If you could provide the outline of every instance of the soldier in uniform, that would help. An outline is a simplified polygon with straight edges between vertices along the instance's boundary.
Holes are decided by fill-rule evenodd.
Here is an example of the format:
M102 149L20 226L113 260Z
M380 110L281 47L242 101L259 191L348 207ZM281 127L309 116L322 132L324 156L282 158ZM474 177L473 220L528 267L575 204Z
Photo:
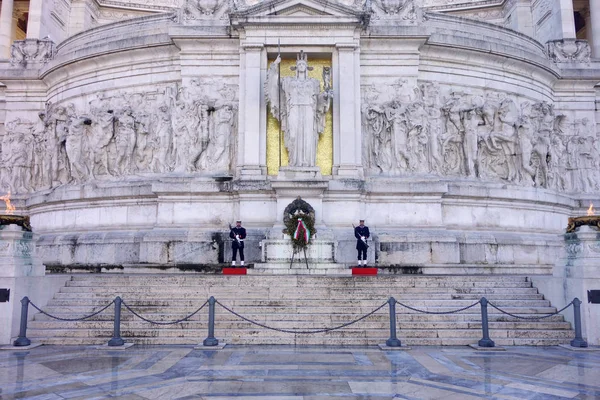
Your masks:
M236 266L236 260L238 249L240 256L241 266L244 266L244 240L246 237L246 230L241 225L241 220L236 220L236 226L230 229L230 235L229 235L232 240L232 266Z
M355 227L354 232L355 236L357 240L356 248L358 252L358 266L360 266L362 261L362 265L365 266L367 265L367 251L368 247L367 240L370 236L369 228L364 225L364 219L359 220L359 226Z

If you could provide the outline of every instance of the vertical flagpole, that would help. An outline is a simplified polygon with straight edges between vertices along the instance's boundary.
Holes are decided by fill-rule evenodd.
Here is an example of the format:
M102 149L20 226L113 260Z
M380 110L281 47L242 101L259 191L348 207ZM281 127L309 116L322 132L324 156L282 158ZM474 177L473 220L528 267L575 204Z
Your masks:
M278 65L278 101L279 123L279 134L278 138L279 144L279 167L280 169L282 164L281 157L282 148L281 143L282 130L281 107L281 59ZM278 57L280 57L280 39L278 39Z

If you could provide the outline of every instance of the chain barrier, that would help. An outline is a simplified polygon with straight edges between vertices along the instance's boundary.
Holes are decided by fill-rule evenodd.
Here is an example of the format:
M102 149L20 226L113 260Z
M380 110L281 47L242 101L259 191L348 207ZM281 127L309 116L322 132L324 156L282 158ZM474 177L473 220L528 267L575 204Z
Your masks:
M136 312L128 305L123 301L122 302L123 306L134 315L144 321L148 322L152 324L161 325L172 325L187 321L204 308L208 304L208 300L199 308L187 316L181 319L171 322L153 321L142 316Z
M30 300L29 303L32 306L41 313L49 317L57 320L69 322L80 321L85 320L99 314L104 311L114 303L114 300L107 305L98 311L86 316L78 318L65 318L57 317L46 312L41 309L32 302Z
M384 307L388 305L387 301L372 311L354 320L344 324L334 327L330 328L326 328L311 330L287 329L277 328L271 327L249 319L241 315L229 308L224 305L218 301L215 302L232 314L245 321L255 325L263 328L280 332L284 333L299 334L310 334L327 332L343 328L349 326L358 322L374 314L380 310Z
M508 315L515 318L526 320L539 320L547 318L558 314L565 310L572 305L573 305L573 301L572 301L567 305L561 309L553 313L537 317L525 317L516 315L505 311L501 309L492 303L488 301L488 303L490 306L504 314Z
M455 310L442 312L428 311L418 309L396 301L396 303L408 309L421 313L438 315L451 314L457 313L471 308L479 304L480 304L481 300L478 301L468 306Z

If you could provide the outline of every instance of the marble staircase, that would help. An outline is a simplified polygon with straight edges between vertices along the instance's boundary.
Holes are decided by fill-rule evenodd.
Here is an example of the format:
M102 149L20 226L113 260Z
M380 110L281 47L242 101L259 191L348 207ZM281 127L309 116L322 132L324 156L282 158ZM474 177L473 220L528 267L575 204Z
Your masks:
M392 296L399 302L420 309L439 312L455 310L472 304L483 296L507 312L529 317L553 312L557 309L523 276L431 276L397 275L361 277L341 276L268 276L162 275L76 274L43 310L62 318L74 318L92 313L119 296L134 310L146 318L157 321L175 321L193 312L212 295L221 303L246 317L271 327L289 329L317 329L337 326L355 319L375 309ZM372 345L383 343L389 336L389 313L387 305L375 314L346 328L325 333L305 334L284 333L259 327L242 320L216 305L215 337L229 344ZM435 315L416 313L397 304L397 335L404 345L465 345L475 343L481 338L480 305L456 314ZM571 326L559 315L536 321L518 320L489 307L490 323L490 336L499 346L516 345L555 345L569 342L574 336ZM49 344L105 344L112 336L113 306L87 321L67 322L54 320L42 314L36 314L28 329L28 337L33 341ZM208 306L188 321L174 325L160 326L146 323L123 308L121 334L126 341L141 344L200 344L207 334Z

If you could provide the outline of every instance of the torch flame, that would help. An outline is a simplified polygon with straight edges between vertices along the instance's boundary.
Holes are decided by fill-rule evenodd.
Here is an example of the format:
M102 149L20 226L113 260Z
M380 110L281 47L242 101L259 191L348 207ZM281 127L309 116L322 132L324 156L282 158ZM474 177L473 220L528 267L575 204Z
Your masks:
M6 204L6 208L5 213L9 215L13 214L16 209L15 206L12 205L10 199L11 194L9 190L8 195L0 196L0 198L2 201L3 199Z
M595 213L594 206L593 208L593 203L590 203L590 206L588 210L587 211L587 215L589 216L593 216Z

